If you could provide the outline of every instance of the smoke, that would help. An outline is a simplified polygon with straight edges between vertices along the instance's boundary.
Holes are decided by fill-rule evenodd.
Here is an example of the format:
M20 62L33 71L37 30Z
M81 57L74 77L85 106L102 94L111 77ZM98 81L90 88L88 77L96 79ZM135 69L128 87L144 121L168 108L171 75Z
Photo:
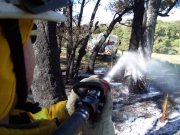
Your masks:
M149 79L153 81L153 83L157 85L158 88L165 91L166 92L173 92L179 89L178 86L179 88L179 81L180 77L178 72L175 68L175 65L171 64L172 63L162 62L158 60L151 60L148 65L147 72L148 70L148 75Z

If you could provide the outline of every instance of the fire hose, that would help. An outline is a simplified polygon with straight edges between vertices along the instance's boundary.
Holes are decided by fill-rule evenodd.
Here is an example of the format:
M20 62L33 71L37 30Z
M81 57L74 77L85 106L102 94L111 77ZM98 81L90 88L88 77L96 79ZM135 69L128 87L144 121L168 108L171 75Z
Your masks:
M61 124L53 134L54 135L77 135L82 128L83 125L87 123L85 122L89 120L92 121L92 122L98 120L98 117L100 117L101 113L102 110L106 100L106 95L107 91L110 91L110 87L108 83L104 80L103 79L99 79L95 81L84 82L80 82L75 85L74 84L73 90L80 98L79 102L78 100L75 106L75 111L67 121Z

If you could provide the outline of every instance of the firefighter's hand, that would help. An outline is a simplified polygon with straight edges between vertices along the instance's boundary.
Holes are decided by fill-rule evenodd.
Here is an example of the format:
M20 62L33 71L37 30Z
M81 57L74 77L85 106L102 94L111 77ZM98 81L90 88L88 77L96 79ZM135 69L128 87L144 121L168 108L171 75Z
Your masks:
M82 131L82 135L114 135L114 128L111 117L113 103L112 105L111 93L109 91L106 95L106 101L101 113L99 120L95 122L90 121L92 120L87 121L86 125L84 125ZM72 90L72 91L67 102L66 107L70 116L75 110L75 105L77 100L81 98ZM85 79L85 81L89 81L89 77L88 79ZM96 80L98 78L94 78L96 82ZM92 79L93 78L90 78L90 82Z
M82 135L115 135L114 128L111 115L112 111L112 105L113 107L112 103L111 94L112 93L108 92L106 101L105 105L102 111L102 113L99 120L96 122L87 121L87 124L83 127L82 131Z
M72 90L69 97L68 96L68 100L66 104L67 112L68 110L69 115L72 115L75 111L75 106L76 102L81 98Z

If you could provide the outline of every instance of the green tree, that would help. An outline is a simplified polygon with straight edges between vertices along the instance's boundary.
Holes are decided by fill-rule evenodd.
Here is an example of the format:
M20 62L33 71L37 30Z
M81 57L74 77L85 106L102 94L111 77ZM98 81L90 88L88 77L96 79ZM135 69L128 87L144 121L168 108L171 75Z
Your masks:
M127 25L127 26L119 24L117 24L114 28L112 32L114 34L118 36L120 41L120 45L119 45L118 49L122 51L127 51L129 46L129 42L131 30L131 27Z
M153 51L156 53L173 54L179 54L179 37L180 33L179 22L166 22L158 21L157 23L155 36L154 39L155 39Z

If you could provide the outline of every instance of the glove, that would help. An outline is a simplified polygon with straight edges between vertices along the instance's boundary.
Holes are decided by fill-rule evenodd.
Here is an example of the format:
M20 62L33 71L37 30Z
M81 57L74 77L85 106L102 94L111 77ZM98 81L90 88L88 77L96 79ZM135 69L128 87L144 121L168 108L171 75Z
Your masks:
M99 120L95 122L90 121L90 120L86 122L82 129L82 135L115 135L115 133L113 123L111 118L112 108L113 106L111 97L111 93L109 92L107 92L106 99L106 101L102 110ZM66 106L67 110L70 115L75 111L75 107L76 101L80 99L80 98L72 89L72 91L67 102ZM94 77L91 77L84 79L80 82L95 82L95 83L99 82L100 79ZM83 90L86 91L86 89Z

